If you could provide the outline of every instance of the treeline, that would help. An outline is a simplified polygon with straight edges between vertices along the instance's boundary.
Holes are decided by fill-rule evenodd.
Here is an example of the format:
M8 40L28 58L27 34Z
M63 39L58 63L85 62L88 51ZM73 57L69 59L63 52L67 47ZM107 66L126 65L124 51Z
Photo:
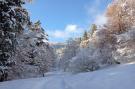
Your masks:
M89 31L85 31L83 36L79 38L71 39L68 40L67 43L66 47L64 48L62 56L60 59L60 65L59 63L60 69L64 70L62 71L79 72L84 72L93 71L103 67L108 66L113 64L117 64L130 62L135 61L135 26L135 1L133 0L113 0L111 4L110 3L105 13L107 19L107 23L102 26L98 26L95 24L92 25L90 30Z

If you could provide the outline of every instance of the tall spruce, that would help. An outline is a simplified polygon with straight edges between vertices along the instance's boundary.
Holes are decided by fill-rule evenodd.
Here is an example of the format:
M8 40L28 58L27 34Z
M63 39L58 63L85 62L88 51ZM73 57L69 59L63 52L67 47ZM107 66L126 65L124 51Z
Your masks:
M83 40L88 40L89 38L88 32L86 30L83 35Z
M23 31L25 27L23 26L25 26L29 23L29 19L27 11L23 8L22 7L23 4L25 4L25 2L21 0L0 0L0 81L2 81L7 80L9 67L12 67L13 64L15 64L14 61L15 60L10 58L14 55L15 48L16 42L17 44L16 37L17 35Z

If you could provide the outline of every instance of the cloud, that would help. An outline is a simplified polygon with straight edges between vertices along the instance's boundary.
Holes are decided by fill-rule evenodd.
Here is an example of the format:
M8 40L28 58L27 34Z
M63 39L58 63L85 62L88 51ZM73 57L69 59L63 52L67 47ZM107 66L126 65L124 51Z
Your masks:
M101 26L107 23L107 18L104 14L100 14L96 16L95 19L94 23L97 25L100 25Z
M103 0L94 0L94 1L89 3L85 5L85 9L86 9L88 15L91 17L91 16L95 16L97 14L101 13L100 9L100 5L102 1Z
M69 24L71 25L67 25L65 29L66 32L73 32L77 31L78 27L79 26L75 25Z
M68 24L68 26L67 24L63 30L62 29L58 30L49 31L49 29L47 32L49 35L51 39L52 37L56 39L58 39L67 40L68 38L72 38L81 36L81 35L84 31L84 29L83 28L78 26L79 25L73 24ZM58 40L56 40L56 41L57 41Z
M105 10L104 12L105 8L103 10L103 8L106 3L107 6L108 0L107 2L104 0L94 0L91 2L90 0L90 3L88 3L84 6L88 16L87 21L88 19L88 24L94 24L94 23L98 25L102 25L106 23L107 20L104 14ZM54 29L51 31L46 32L49 34L51 39L53 39L53 41L58 41L56 40L62 41L67 40L67 39L72 37L72 38L81 36L84 31L85 28L83 27L81 27L76 24L67 24L64 29Z
M105 12L103 8L102 9L103 5L101 4L105 4L109 2L105 2L104 0L94 0L93 2L86 5L85 7L87 12L88 18L88 22L91 24L103 25L104 24L107 22L107 19L104 13Z
M53 37L59 38L63 38L68 35L63 31L55 30L52 34Z

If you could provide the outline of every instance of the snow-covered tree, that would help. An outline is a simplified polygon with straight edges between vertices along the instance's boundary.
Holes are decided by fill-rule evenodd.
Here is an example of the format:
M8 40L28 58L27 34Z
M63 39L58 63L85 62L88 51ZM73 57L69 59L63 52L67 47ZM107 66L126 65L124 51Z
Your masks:
M27 28L22 35L18 36L18 42L16 54L15 58L16 60L16 65L13 67L11 68L13 69L10 77L12 78L10 79L17 78L25 78L34 77L43 76L44 73L51 70L54 66L55 60L55 55L53 51L53 47L52 49L49 45L48 38L48 36L44 31L40 24L40 21L39 21L35 23L30 25L27 31Z
M99 61L93 56L95 49L93 45L92 47L92 43L90 47L92 48L81 48L77 55L70 60L69 65L67 69L67 71L75 73L82 72L86 72L93 71L99 69L99 65L97 61Z
M91 37L93 34L97 29L97 25L96 24L92 24L91 29Z
M114 57L119 61L123 63L128 62L129 62L133 61L135 57L134 56L134 46L135 44L133 40L134 38L134 34L135 18L135 1L133 0L114 0L109 6L107 10L108 23L107 24L108 27L110 32L117 35L115 35L117 38L117 43L115 45L117 50L116 51Z
M24 30L24 26L28 24L29 23L29 19L27 11L23 8L22 9L22 4L23 4L25 3L21 0L0 0L0 19L1 17L0 22L0 81L6 80L8 76L8 71L10 66L11 67L14 63L14 59L11 59L11 58L14 54L16 42L16 37L18 34L19 33L23 31Z
M108 24L107 24L112 33L119 34L120 34L130 29L135 23L135 1L133 0L114 0L109 6L107 10L107 12Z
M115 35L109 33L111 32L107 30L109 29L104 28L106 29L101 29L96 32L95 31L94 37L95 35L95 42L96 40L95 45L99 52L100 58L101 60L102 58L102 63L105 64L112 64L116 62L114 58L113 57L113 53L116 49L115 45L117 40L117 37L116 39Z
M114 53L116 49L115 46L115 44L117 40L116 41L116 37L111 34L110 34L108 29L104 28L105 29L99 29L95 31L94 32L92 36L89 40L88 46L86 47L82 47L78 48L80 49L78 53L77 52L76 56L72 57L72 59L70 59L69 64L67 70L73 72L84 72L93 71L98 69L104 65L105 66L111 65L113 64L117 64L118 62L114 59L113 55L113 51Z
M83 39L82 37L83 40L88 40L89 39L89 35L87 31L85 31L83 35Z
M68 40L65 48L62 56L60 59L60 66L63 70L64 69L65 72L69 64L69 61L73 58L71 57L75 57L78 51L79 51L80 39L72 39L72 38Z

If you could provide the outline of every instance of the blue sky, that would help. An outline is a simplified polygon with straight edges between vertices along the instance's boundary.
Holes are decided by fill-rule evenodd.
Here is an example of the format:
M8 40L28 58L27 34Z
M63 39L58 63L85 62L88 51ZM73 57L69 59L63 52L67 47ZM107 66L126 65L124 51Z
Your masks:
M25 6L28 10L32 21L35 21L40 20L42 24L42 26L49 35L49 40L52 42L63 42L67 40L68 38L72 37L76 37L80 36L86 29L87 31L90 26L90 24L95 23L99 25L101 25L106 22L106 19L104 15L105 10L107 7L107 5L112 1L110 0L32 0L34 1L30 4L26 4Z

